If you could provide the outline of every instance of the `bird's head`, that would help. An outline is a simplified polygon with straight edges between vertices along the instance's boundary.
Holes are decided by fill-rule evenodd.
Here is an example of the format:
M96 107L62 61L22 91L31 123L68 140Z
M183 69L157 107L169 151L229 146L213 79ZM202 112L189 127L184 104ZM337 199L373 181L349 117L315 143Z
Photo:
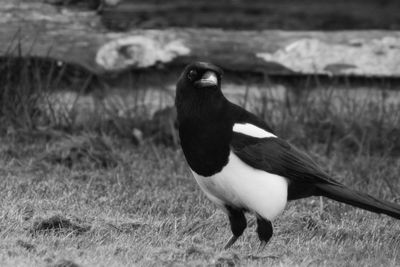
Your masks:
M199 94L202 95L218 91L220 91L221 85L221 78L223 71L217 66L207 62L195 62L188 65L183 71L179 78L177 85L177 95L190 95L194 96Z

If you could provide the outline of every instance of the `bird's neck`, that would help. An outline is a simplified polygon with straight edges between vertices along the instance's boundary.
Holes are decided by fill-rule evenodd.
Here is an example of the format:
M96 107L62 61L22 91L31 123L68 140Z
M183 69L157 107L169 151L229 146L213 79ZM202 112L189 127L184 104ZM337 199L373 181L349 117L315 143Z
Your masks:
M190 97L185 96L181 97L186 100L181 102L180 97L177 97L176 104L178 116L178 121L180 122L188 120L193 121L201 121L220 120L222 124L227 119L223 117L225 117L227 108L229 104L228 100L223 96L221 92L216 91L214 96L202 94L201 93L189 96Z
M201 100L191 104L190 101L185 101L185 106L177 105L178 111L179 134L181 141L181 145L186 158L192 170L201 175L206 176L210 176L218 172L227 164L230 150L229 144L232 137L232 123L228 115L229 102L225 98L221 99L215 99L201 102Z

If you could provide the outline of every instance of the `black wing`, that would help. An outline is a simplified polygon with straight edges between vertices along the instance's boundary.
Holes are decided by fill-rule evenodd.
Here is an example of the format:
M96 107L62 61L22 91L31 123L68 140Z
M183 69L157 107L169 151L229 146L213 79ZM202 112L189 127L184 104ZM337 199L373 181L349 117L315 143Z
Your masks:
M243 161L247 164L257 169L282 176L288 179L289 183L289 190L288 199L296 199L310 196L316 194L315 184L327 183L328 184L341 185L329 177L329 175L325 172L307 155L285 141L278 138L256 138L234 132L231 144L234 153Z

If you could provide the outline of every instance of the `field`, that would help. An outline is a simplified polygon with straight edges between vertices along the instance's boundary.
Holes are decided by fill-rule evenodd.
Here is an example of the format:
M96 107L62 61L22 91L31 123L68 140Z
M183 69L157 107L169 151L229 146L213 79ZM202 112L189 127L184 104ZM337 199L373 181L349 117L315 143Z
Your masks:
M149 68L134 68L116 73L96 74L75 65L49 58L52 46L24 19L27 34L36 37L31 45L19 31L14 33L0 59L0 266L84 267L89 266L400 266L400 222L389 217L361 210L323 198L316 197L290 202L283 214L274 221L274 235L266 247L260 251L254 216L249 215L246 232L230 250L222 250L231 233L227 217L208 200L198 187L189 170L179 145L173 108L175 84L182 66L162 61ZM393 78L308 75L273 75L258 68L244 69L238 67L224 72L223 91L229 99L249 109L269 123L278 135L305 151L336 179L351 188L400 204L400 78ZM101 1L59 0L10 1L6 0L4 26L10 18L21 29L18 19L29 13L43 30L76 26L69 16L75 12L83 19L88 14L97 20L84 25L84 29L104 24L111 32L101 30L106 36L122 36L127 29L212 28L251 30L277 29L294 31L323 30L400 29L397 1L350 0L329 1L303 0L297 5L288 0L254 1L252 5L236 0L187 2L183 0L174 0L167 3L156 0L127 0L117 6L104 6L95 11ZM49 48L44 58L32 52L36 44ZM85 46L83 57L90 56L89 42L75 40ZM134 57L134 50L124 46L119 53ZM35 10L18 6L19 2L34 3ZM57 17L53 26L49 10L53 10ZM221 49L217 49L224 59L229 56ZM44 2L57 6L45 9ZM356 40L351 45L358 48L360 42Z
M1 174L0 261L2 266L29 266L33 265L70 266L61 264L71 261L82 266L171 266L204 265L227 266L241 265L260 266L398 266L400 262L400 224L394 219L366 212L319 198L308 199L291 203L275 223L275 235L264 251L259 251L253 218L249 216L250 226L234 247L227 251L222 250L224 243L231 236L226 216L211 204L200 191L189 173L180 149L151 145L135 146L103 136L76 135L60 137L50 140L43 137L7 137L1 139ZM386 199L398 198L400 160L395 159L388 161L379 157L367 156L353 157L337 151L330 157L320 157L320 162L336 173L344 183L358 189ZM319 156L322 152L321 146L313 146L313 152ZM105 145L97 148L95 144Z
M0 181L0 266L205 266L400 266L400 224L396 220L350 207L322 198L312 198L290 203L284 213L274 222L275 234L265 249L259 251L253 216L248 216L249 228L230 250L224 251L222 247L231 234L226 216L207 200L196 184L187 167L179 145L145 137L137 143L126 132L114 130L120 125L136 126L146 134L146 124L111 116L112 123L76 129L71 126L46 124L52 119L44 119L45 114L37 111L35 92L41 91L30 87L35 82L22 66L21 73L13 71L3 83L4 90L1 98ZM399 103L387 96L395 92L388 90L367 90L373 97L338 96L340 92L354 92L354 90L331 90L324 85L300 93L296 91L282 95L281 90L265 85L267 94L252 99L247 93L238 102L252 109L272 124L277 133L308 152L340 181L353 188L381 198L399 203L400 178ZM242 84L238 91L245 92Z

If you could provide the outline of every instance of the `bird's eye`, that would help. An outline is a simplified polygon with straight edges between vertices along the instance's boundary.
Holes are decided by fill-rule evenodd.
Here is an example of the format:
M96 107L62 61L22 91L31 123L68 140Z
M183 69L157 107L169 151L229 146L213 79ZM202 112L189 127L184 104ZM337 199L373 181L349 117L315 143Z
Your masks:
M192 81L195 80L195 79L197 75L197 71L195 70L191 70L188 74L188 79Z

